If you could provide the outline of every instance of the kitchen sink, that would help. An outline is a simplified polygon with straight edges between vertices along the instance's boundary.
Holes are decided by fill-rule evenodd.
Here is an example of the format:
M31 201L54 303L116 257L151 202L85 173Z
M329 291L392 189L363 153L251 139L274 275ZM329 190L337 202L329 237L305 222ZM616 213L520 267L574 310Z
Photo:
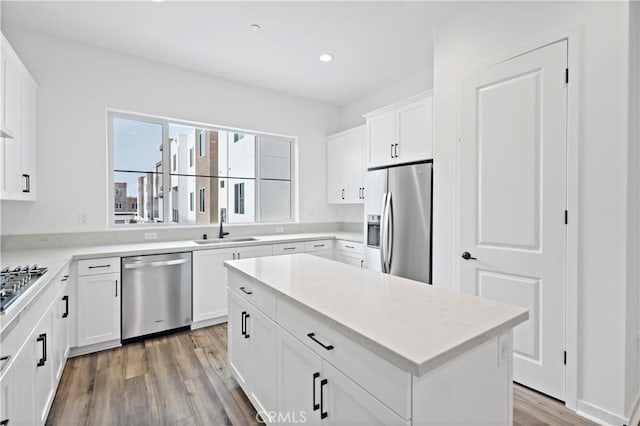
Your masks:
M203 245L214 244L230 243L239 242L244 242L257 241L257 239L252 237L240 237L238 238L213 239L208 239L194 240L195 243Z

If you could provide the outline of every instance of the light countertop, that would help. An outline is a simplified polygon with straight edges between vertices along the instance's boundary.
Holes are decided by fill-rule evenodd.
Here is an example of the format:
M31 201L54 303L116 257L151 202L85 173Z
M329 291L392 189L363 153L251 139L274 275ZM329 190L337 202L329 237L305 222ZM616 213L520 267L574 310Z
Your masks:
M528 311L523 308L465 294L456 293L414 281L351 266L306 254L295 254L282 256L226 261L226 266L266 285L314 315L320 316L331 327L405 370L420 376L434 368L509 330L528 319Z
M119 244L99 246L81 246L66 248L31 249L25 250L3 250L0 254L0 261L2 266L31 265L35 263L39 265L48 267L48 272L37 281L14 303L4 312L0 314L0 333L15 319L26 306L36 299L41 292L65 267L75 260L105 257L115 257L190 251L216 249L221 248L275 244L291 242L328 239L337 239L358 242L362 242L364 236L360 233L346 232L328 232L322 233L283 234L256 236L256 241L240 242L231 241L217 244L197 244L193 240L185 241L171 241L130 244Z

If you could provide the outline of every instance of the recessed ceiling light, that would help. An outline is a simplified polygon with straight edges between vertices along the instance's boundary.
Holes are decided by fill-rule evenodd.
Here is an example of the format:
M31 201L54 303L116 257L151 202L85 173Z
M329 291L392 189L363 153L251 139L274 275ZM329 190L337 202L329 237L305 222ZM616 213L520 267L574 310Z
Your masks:
M256 32L261 30L261 26L257 24L253 24L251 26L250 24L251 31L252 29L255 33Z
M319 56L319 60L322 62L329 62L333 59L333 55L329 53L324 53Z

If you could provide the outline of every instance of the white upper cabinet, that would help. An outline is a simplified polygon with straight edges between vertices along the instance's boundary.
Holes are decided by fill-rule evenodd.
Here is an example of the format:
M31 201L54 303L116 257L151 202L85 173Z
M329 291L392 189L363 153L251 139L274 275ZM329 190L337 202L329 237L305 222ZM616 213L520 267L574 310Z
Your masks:
M0 199L31 201L35 201L36 107L38 86L6 39L2 35L1 46L1 86L0 102L2 109L0 116L1 165L2 169L0 176Z
M327 202L335 204L363 204L365 190L364 185L364 175L366 171L365 158L366 128L361 126L332 135L327 138Z
M367 122L367 167L369 168L408 163L432 158L432 147L433 109L431 92L426 92L408 99L375 111L365 115Z

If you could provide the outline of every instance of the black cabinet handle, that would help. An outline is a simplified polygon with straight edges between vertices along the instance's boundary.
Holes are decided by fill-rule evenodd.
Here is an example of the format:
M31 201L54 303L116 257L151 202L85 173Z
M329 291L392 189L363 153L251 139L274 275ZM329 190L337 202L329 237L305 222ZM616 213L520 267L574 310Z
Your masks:
M345 199L344 194L345 190L343 188L341 191L341 197L343 201Z
M333 345L326 345L321 342L315 338L315 333L308 333L307 336L312 340L327 350L331 350L335 348L334 347Z
M345 248L354 249L356 248L353 246L345 245Z
M322 379L320 385L320 405L321 419L324 419L328 417L328 413L324 410L324 391L323 393L324 386L328 384L328 380L326 379Z
M473 257L472 257L470 253L465 251L465 252L462 253L461 257L466 260L477 260L477 258Z
M244 317L244 335L245 339L249 338L250 336L248 332L247 331L247 326L246 322L249 317L250 319L250 316L247 312Z
M297 248L295 247L286 247L282 249L286 251L289 250L294 250Z
M10 421L8 420L10 419L6 419L1 421L0 422L0 426L8 426Z
M390 157L393 158L394 158L394 144L391 144L391 153Z
M24 174L22 175L25 179L25 189L22 190L23 193L30 193L30 175L28 174Z
M244 287L240 287L240 290L246 294L249 295L253 294L252 291L246 289L246 287L242 286Z
M245 319L246 311L244 311L242 312L241 323L241 332L242 336L245 336Z
M89 266L88 269L106 268L111 267L111 265L109 264L105 264L103 265L97 265Z
M398 148L398 145L400 144L396 143L395 146L395 158L399 157L398 156L397 152Z
M118 280L115 280L115 296L117 299L118 295Z
M37 367L39 367L44 366L47 360L46 343L46 333L42 334L40 334L36 340L38 342L42 342L42 352L43 356L38 360Z
M321 405L316 402L316 380L320 377L320 373L316 371L313 375L313 411L317 411L320 407L320 406Z
M69 313L69 297L70 296L66 295L62 297L62 299L65 303L65 313L62 314L62 318L67 318Z
M323 244L314 244L313 246L314 248L325 247L325 245Z

